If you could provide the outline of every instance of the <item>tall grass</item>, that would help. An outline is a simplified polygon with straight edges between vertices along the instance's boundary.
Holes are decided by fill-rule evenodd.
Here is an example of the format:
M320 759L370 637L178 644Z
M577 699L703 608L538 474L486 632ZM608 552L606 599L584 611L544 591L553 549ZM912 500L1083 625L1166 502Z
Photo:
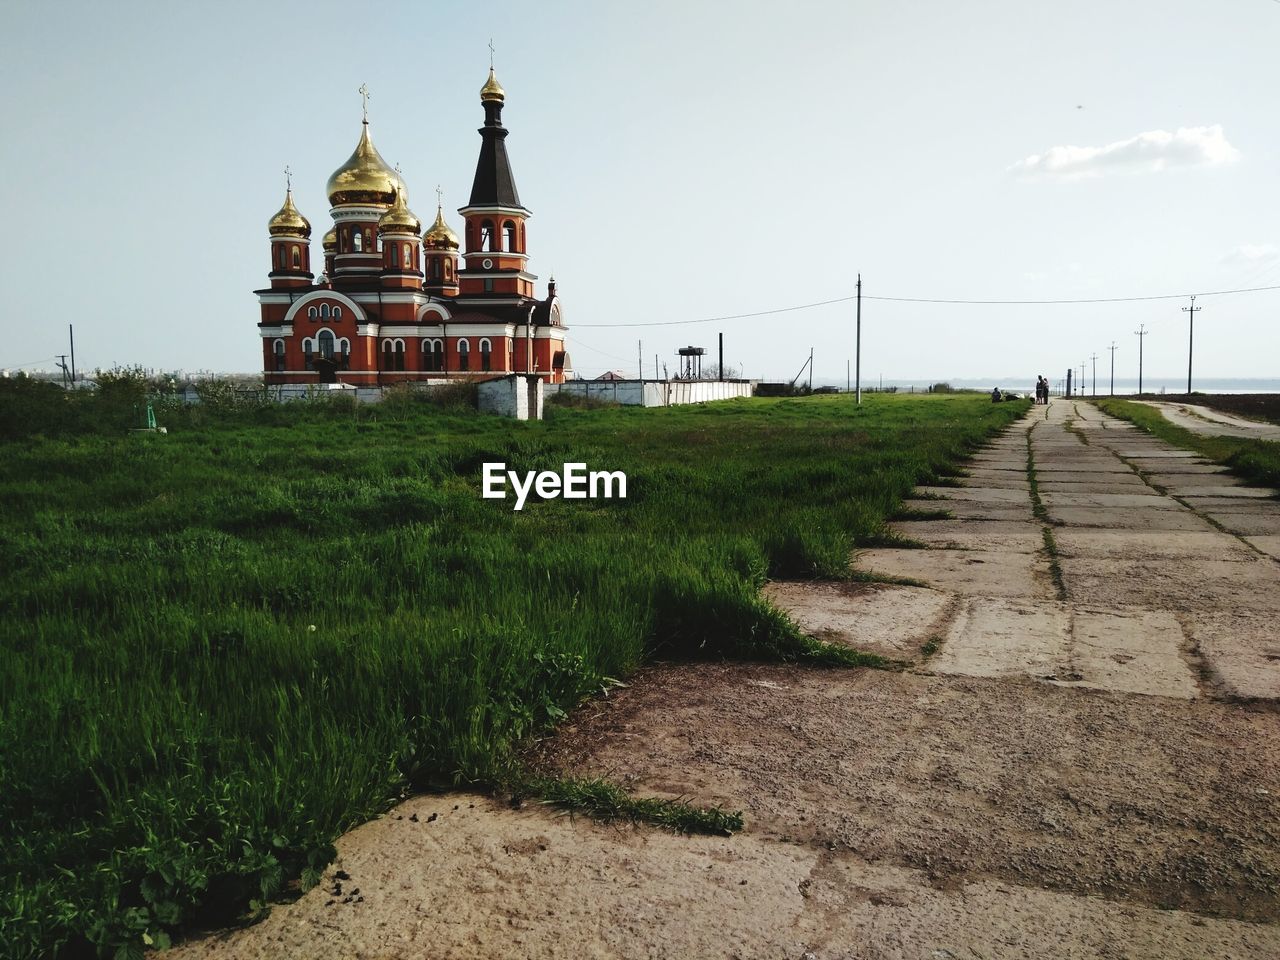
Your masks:
M89 399L0 446L0 554L7 560L0 598L0 939L10 957L125 955L193 923L218 924L257 910L291 883L314 884L338 834L384 809L408 791L501 780L518 741L653 656L822 657L757 590L767 577L843 577L853 548L883 535L883 522L916 482L939 476L1025 408L975 397L870 396L858 410L845 398L734 401L699 408L552 410L544 423L524 424L408 402L360 414L324 406L163 410L167 436L127 434L124 414L95 417ZM628 473L628 500L530 502L523 511L480 497L480 467L501 460L514 470L557 469L567 460ZM22 399L0 391L0 419L23 416Z

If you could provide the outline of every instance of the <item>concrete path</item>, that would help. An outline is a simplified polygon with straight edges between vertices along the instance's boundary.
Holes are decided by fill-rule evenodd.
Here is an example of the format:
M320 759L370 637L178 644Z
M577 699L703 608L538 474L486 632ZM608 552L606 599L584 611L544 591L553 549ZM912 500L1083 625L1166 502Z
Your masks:
M528 759L545 770L611 778L635 791L744 810L747 829L732 838L677 837L647 828L613 827L463 794L415 798L343 838L322 885L253 927L181 945L172 957L265 958L682 957L894 960L1158 958L1165 960L1280 957L1280 567L1280 501L1236 482L1219 468L1080 405L1059 401L1034 411L976 456L962 485L922 489L913 506L954 516L894 525L924 548L868 550L859 565L920 583L771 584L769 595L813 634L899 659L903 670L834 670L740 663L660 663L581 709Z
M1273 424L1241 418L1201 405L1169 402L1139 401L1160 411L1170 422L1200 434L1280 441L1280 426Z

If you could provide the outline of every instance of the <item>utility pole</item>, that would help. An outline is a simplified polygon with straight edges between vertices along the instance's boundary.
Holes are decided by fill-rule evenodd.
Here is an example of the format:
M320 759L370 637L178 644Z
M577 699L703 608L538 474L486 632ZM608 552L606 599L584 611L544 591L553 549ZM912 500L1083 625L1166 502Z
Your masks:
M851 392L851 360L847 359L846 393Z
M638 340L638 375L639 379L643 380L643 364L642 341Z
M1183 312L1189 312L1189 332L1188 365L1187 395L1190 395L1192 391L1192 356L1194 325L1194 316L1195 312L1203 310L1203 307L1195 307L1195 301L1196 297L1191 295L1191 306L1182 308Z
M70 370L72 386L74 387L76 380L76 371L74 345L74 326L69 323L70 353L70 362L71 360Z
M56 365L62 370L62 377L64 388L68 382L68 375L69 369L66 362L67 358L67 355L58 355L59 363Z
M856 374L855 378L856 390L856 406L861 404L860 357L861 301L861 294L862 286L859 272L857 280L856 319L856 335L855 352Z
M1096 360L1098 355L1095 353L1091 355L1092 367L1092 395L1096 397Z
M1069 368L1066 375L1065 390L1065 396L1069 399L1072 395L1072 385L1073 369Z
M1145 324L1140 324L1140 330L1134 332L1139 338L1139 375L1138 394L1141 395L1143 391L1143 340L1149 332L1145 331Z
M655 352L655 380L660 379L659 372L659 356Z
M810 393L812 393L813 364L814 348L811 347L810 357L808 363L808 388Z
M1110 388L1109 393L1110 396L1114 396L1114 355L1117 348L1115 341L1113 341L1109 348L1111 356Z
M724 347L723 332L718 333L719 353L719 358L718 363L719 367L718 374L718 378L721 382L725 380L724 367Z

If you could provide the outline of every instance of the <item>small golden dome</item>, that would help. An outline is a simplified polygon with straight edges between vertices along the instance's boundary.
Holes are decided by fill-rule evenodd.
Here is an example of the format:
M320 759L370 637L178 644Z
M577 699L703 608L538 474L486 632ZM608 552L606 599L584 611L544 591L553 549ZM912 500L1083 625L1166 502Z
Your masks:
M268 229L271 236L296 236L304 238L310 238L311 227L309 222L296 208L292 199L291 190L287 190L284 205L269 221Z
M451 249L456 251L459 247L459 241L456 234L443 219L442 207L438 206L437 216L434 223L423 236L423 243L425 248L431 250L444 250Z
M384 161L374 146L370 137L368 124L365 120L359 143L350 158L332 174L327 183L327 192L331 205L336 206L344 204L372 204L389 206L396 201L398 176Z
M332 228L323 237L322 245L325 252L331 252L336 251L337 245L337 241L336 228Z
M487 102L491 101L502 102L505 100L505 92L496 79L494 70L491 66L487 81L482 88L480 92L480 97L482 102Z
M417 234L421 227L421 222L407 206L407 191L401 179L394 204L380 219L378 225L378 233L408 233Z

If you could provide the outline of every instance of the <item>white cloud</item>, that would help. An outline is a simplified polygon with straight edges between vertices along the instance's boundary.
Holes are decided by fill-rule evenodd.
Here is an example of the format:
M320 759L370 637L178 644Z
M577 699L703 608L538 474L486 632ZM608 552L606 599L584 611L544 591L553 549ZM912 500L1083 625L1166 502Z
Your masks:
M1280 261L1280 247L1269 244L1242 244L1220 257L1220 263L1227 265L1240 266L1260 266L1273 262Z
M1027 178L1077 179L1102 176L1115 173L1153 173L1175 168L1218 165L1234 162L1240 154L1225 138L1220 124L1201 127L1181 128L1172 133L1163 130L1147 131L1129 139L1098 147L1055 146L1043 153L1030 156L1009 168L1010 173Z

